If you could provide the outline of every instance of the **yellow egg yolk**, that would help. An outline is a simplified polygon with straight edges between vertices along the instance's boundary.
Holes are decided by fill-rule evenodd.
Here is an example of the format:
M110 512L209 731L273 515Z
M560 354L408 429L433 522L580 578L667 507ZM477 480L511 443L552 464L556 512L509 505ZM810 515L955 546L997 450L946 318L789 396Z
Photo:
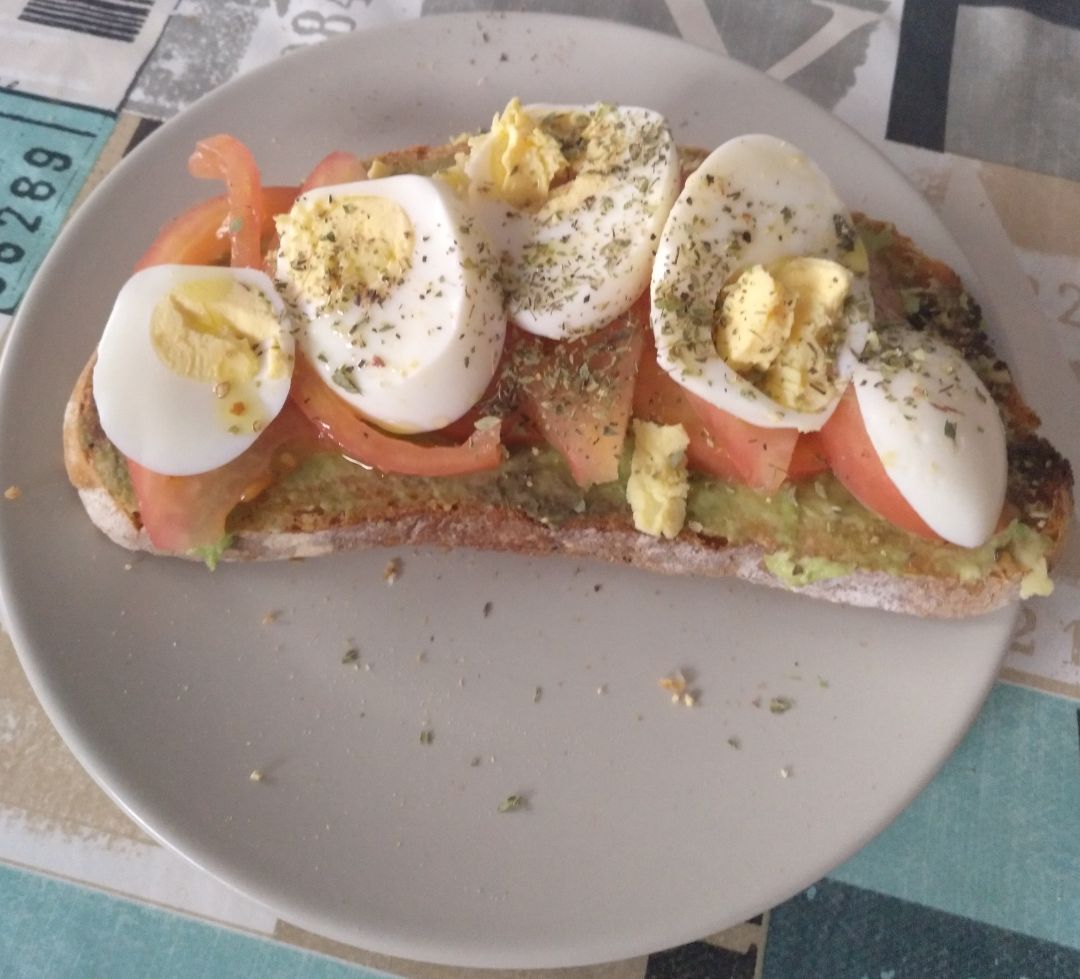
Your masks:
M647 534L673 539L680 533L685 521L689 480L686 457L689 440L683 425L661 425L635 419L633 423L634 443L630 473L626 486L626 497L631 509L636 529Z
M786 343L791 333L794 317L795 301L773 275L762 266L756 265L745 270L724 294L721 316L721 326L716 335L717 350L732 368L738 372L768 368L776 358L781 346Z
M861 237L855 236L852 247L843 257L843 265L857 275L867 275L869 271L869 256Z
M822 411L836 396L833 369L838 324L851 288L852 272L835 261L811 257L799 257L747 268L721 293L722 301L715 339L717 350L733 369L752 378L761 390L783 406L802 411Z
M470 153L484 152L488 162L484 181L478 190L519 208L538 207L546 201L553 181L568 166L558 140L546 132L522 107L518 98L513 98L501 114L495 115L489 132L469 139Z
M276 218L281 254L291 267L296 289L319 307L321 312L335 312L352 305L383 300L404 277L410 266L414 245L414 233L411 221L403 208L394 201L381 197L356 195L339 197L331 195L299 199L288 214Z
M175 286L153 308L150 323L151 343L157 355L168 368L182 377L215 384L239 384L250 381L259 373L260 353L266 358L268 376L275 379L286 376L290 365L280 346L282 326L266 298L256 290L228 278L193 279Z
M380 158L375 158L369 166L366 174L367 178L371 180L384 178L395 174L395 170Z
M589 173L582 173L570 181L552 189L547 199L535 214L540 223L557 221L564 215L587 206L588 199L600 197L607 185L601 174Z

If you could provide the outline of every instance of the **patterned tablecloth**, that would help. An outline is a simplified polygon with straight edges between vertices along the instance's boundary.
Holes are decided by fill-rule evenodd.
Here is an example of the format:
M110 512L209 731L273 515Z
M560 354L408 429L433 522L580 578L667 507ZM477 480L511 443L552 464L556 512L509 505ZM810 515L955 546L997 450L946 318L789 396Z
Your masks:
M1042 405L1050 435L1080 461L1076 416L1080 401L1080 4L1075 0L542 0L536 3L432 0L0 0L0 337L64 219L127 151L204 92L266 61L343 32L451 10L531 9L620 20L690 40L759 68L834 112L880 146L931 201L973 262L1003 317L1051 333L1078 382L1069 404ZM999 680L975 726L939 776L887 831L826 879L760 917L696 943L579 973L617 977L1004 977L1080 977L1080 541L1074 536L1053 597L1024 608ZM306 934L218 883L144 836L92 783L62 744L30 691L8 638L0 632L0 974L5 976L354 977L379 969L406 976L448 976L459 971L390 959Z

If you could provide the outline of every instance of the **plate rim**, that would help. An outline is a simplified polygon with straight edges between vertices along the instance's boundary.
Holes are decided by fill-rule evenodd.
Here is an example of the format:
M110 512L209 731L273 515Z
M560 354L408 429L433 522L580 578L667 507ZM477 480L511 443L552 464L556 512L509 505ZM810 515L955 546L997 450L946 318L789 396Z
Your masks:
M250 876L240 885L235 870L210 866L187 848L181 848L125 800L124 779L109 772L109 765L71 722L30 643L30 620L18 606L6 601L3 617L20 661L43 708L80 764L119 807L151 836L216 879L266 905L288 919L319 933L318 922L298 907L283 915L286 905L278 896L266 897L264 888ZM315 47L325 55L326 45L342 49L372 43L376 38L432 29L452 21L461 24L491 21L504 27L515 24L565 25L606 34L627 32L677 47L689 47L769 87L798 97L816 112L828 116L872 150L881 163L921 198L899 171L870 140L799 93L751 67L680 38L636 26L584 16L527 12L519 13L450 13L433 15L367 28ZM955 728L953 737L920 783L909 787L903 806L882 817L851 843L839 860L835 854L817 860L798 888L773 888L790 896L865 845L898 815L937 773L965 735L997 677L997 668L983 676L980 690L973 707ZM9 387L5 380L24 345L33 341L21 323L30 320L38 292L44 289L62 260L62 245L72 226L94 212L82 208L55 241L26 293L0 356L0 393ZM611 956L592 950L584 957L572 951L565 959L555 955L538 962L532 955L524 962L516 953L484 955L481 966L512 967L583 965L611 961ZM363 948L406 958L464 966L479 964L470 949L466 958L444 954L445 949L417 949L415 945L404 947L381 938ZM281 61L272 61L233 79L198 99L174 118L180 118L198 107L229 99L238 83L252 86L276 71ZM144 155L168 133L171 118L108 174L101 187L127 180L129 171L137 173ZM12 592L13 562L4 559L5 546L0 540L0 598ZM637 946L627 947L625 958L661 948L654 939L642 937ZM673 939L677 942L690 941L709 933L691 924ZM979 278L965 258L964 278L977 290ZM1005 625L997 662L1005 655L1011 625ZM288 57L315 61L316 51L304 51ZM945 231L961 256L962 247ZM1012 605L1010 623L1018 613L1018 606ZM159 816L155 825L171 822ZM670 938L673 930L659 929ZM101 188L95 188L89 204Z

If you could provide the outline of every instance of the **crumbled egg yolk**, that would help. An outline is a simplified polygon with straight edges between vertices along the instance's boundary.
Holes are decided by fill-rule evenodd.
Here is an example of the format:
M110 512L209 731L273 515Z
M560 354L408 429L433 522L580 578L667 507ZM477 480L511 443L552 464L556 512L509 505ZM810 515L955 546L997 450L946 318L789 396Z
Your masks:
M781 405L801 411L819 411L826 407L836 394L831 372L832 348L836 326L851 289L852 273L844 266L830 260L811 257L798 257L773 263L768 267L756 265L745 270L721 294L722 302L715 340L717 350L735 371L757 373L762 390Z
M414 244L414 231L408 215L400 205L386 198L362 195L338 197L331 195L298 200L289 212L275 219L280 239L280 252L292 269L298 291L318 302L323 312L337 311L354 304L385 299L393 287L402 281L410 266Z
M843 265L854 274L864 276L869 273L869 255L861 238L857 234L852 242L852 246L843 256Z
M1054 585L1050 577L1047 559L1041 548L1041 542L1037 534L1028 532L1019 534L1013 545L1013 553L1026 570L1020 584L1020 597L1023 601L1031 597L1047 597L1053 593Z
M1032 597L1048 597L1053 593L1054 587L1053 583L1049 576L1049 571L1047 559L1043 556L1037 559L1035 566L1029 569L1021 579L1019 595L1022 600Z
M486 180L480 191L518 208L538 207L547 201L553 180L569 166L558 141L548 133L523 108L515 96L501 113L495 116L489 133L469 138L469 154L487 153L488 171Z
M552 189L547 199L536 213L537 220L542 224L556 221L563 215L585 207L589 198L594 198L603 193L606 183L603 174L594 172L584 172L577 175L573 180Z
M721 326L716 335L717 350L734 370L740 372L756 369L767 369L775 359L781 346L787 342L792 330L795 302L773 275L759 264L745 270L724 294L721 318Z
M661 425L635 419L633 423L634 447L626 490L626 498L631 507L636 529L644 533L671 539L677 536L684 524L689 483L686 455L689 439L683 425Z
M151 343L157 355L170 370L184 378L217 384L240 384L251 381L259 372L259 349L265 352L268 377L277 379L288 375L289 360L280 347L282 326L266 298L257 291L237 282L215 278L192 280L176 285L153 308L150 324Z
M395 173L394 169L388 165L381 158L377 158L372 161L369 167L366 175L368 179L374 180L394 175Z

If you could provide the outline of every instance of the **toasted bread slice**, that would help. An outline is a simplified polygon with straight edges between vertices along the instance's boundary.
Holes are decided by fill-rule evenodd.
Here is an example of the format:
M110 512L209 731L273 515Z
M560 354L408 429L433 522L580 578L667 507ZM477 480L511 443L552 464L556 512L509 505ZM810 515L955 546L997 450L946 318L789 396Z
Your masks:
M309 557L344 549L403 545L483 548L527 554L562 554L627 564L662 573L736 577L761 584L794 588L815 598L924 616L961 617L986 612L1046 585L1045 572L1062 547L1073 504L1070 464L1036 433L1038 418L1024 402L982 328L979 309L950 268L928 257L890 225L857 215L857 224L871 254L871 274L879 317L904 317L914 328L936 330L959 349L982 377L1003 413L1009 448L1008 519L988 545L972 550L912 537L865 510L827 473L782 489L774 498L697 473L692 476L686 528L672 541L637 532L621 482L581 492L554 451L526 447L513 450L498 471L435 479L387 475L361 468L330 452L310 456L252 501L239 505L229 517L230 546L220 556L227 560ZM92 521L116 543L133 550L155 551L143 528L124 459L101 431L93 395L91 360L77 382L64 417L64 453L68 473ZM379 158L381 172L430 171L451 160L456 145L436 148L416 147ZM683 166L691 170L704 154L688 149Z

